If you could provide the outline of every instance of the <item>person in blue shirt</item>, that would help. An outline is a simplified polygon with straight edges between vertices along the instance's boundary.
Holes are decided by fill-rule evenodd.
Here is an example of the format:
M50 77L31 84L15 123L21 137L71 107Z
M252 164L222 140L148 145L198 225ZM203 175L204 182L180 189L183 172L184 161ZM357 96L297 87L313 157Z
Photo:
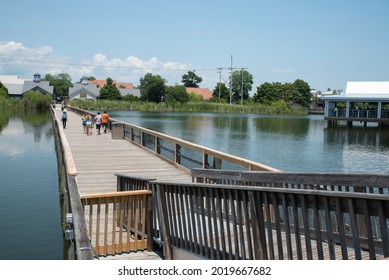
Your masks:
M67 113L65 109L62 114L62 118L63 128L66 128L67 118Z

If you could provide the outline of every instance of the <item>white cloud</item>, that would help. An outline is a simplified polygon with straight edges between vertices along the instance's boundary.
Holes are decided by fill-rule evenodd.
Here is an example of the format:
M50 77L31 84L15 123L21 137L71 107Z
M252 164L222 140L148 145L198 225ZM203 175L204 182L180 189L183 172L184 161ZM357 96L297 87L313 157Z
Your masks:
M42 58L46 57L51 54L52 54L53 50L50 46L44 46L36 48L31 48L25 47L22 43L18 43L14 41L7 41L9 42L0 41L0 55L2 56L6 56L12 58L29 59L38 58ZM15 57L18 56L20 57Z
M271 70L271 72L276 73L293 73L297 71L296 69L291 68L287 69L289 68L283 69L277 68L273 68L269 70Z
M148 59L143 59L133 56L129 56L124 58L110 57L108 55L100 53L94 54L90 59L86 59L82 61L76 61L68 57L55 53L51 46L42 46L34 48L26 46L22 43L13 41L0 41L0 74L7 75L18 75L24 78L32 78L32 74L38 72L43 75L48 73L54 75L62 73L68 73L74 82L79 81L83 75L92 76L98 79L105 79L109 77L119 82L130 82L138 86L139 79L147 73L158 74L167 80L169 84L181 83L182 75L194 67L192 65L171 61L164 62L156 57L152 57Z

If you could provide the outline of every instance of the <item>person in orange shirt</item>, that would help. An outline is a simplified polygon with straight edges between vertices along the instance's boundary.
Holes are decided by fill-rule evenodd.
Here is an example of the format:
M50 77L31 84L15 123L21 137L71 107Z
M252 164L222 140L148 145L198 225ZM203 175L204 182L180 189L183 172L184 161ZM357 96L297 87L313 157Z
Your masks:
M107 131L109 120L109 114L108 116L107 111L103 111L105 112L101 115L102 121L101 121L104 131L104 133L107 133Z

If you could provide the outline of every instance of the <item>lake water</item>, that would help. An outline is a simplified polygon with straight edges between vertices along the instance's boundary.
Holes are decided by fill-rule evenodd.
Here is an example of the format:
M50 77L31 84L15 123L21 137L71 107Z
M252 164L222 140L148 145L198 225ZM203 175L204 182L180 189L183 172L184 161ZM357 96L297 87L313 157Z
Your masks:
M389 173L389 128L367 127L360 126L348 127L344 126L328 127L322 115L309 115L297 116L244 114L182 113L150 113L126 111L109 112L111 117L123 121L151 129L211 148L262 163L284 171L295 172L343 172L358 173L362 172L375 173Z
M28 260L41 259L47 260L54 259L59 260L64 258L60 210L60 199L57 164L52 123L50 112L38 113L9 112L2 110L0 114L0 250L0 260L17 260L24 259Z

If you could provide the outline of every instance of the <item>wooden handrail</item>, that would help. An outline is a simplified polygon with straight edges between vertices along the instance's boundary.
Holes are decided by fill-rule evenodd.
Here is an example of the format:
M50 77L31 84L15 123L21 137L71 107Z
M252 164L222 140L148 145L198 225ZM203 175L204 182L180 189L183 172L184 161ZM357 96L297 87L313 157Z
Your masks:
M321 173L303 173L281 172L261 172L239 171L222 170L200 169L192 169L191 174L194 182L202 182L224 184L251 185L264 185L283 188L310 189L324 190L349 191L369 193L389 194L389 175L383 174L369 174Z
M106 193L90 194L85 194L81 196L82 201L83 200L99 198L104 198L119 197L134 196L147 195L151 195L153 191L149 190L133 190L135 191L131 191L113 192Z
M55 129L59 137L58 146L56 147L60 150L59 155L60 164L63 164L65 171L66 180L65 178L66 189L68 196L64 203L67 201L67 205L64 205L64 208L69 210L72 214L73 219L73 223L69 225L74 232L74 253L73 257L79 260L90 260L94 258L94 254L90 243L88 231L86 224L85 218L80 199L76 177L77 173L70 147L66 137L64 134L62 126L54 108L51 107L51 112L53 116L55 125Z

